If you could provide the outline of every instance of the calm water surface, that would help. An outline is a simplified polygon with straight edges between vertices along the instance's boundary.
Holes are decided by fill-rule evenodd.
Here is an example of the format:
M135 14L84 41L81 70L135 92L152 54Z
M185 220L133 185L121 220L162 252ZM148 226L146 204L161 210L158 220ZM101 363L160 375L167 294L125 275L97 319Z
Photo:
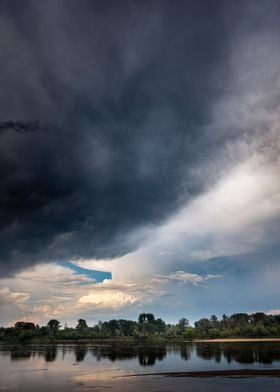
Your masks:
M0 391L72 391L83 390L106 391L171 391L249 391L252 387L256 391L280 391L280 379L276 378L262 377L230 379L216 377L211 379L185 378L175 378L159 376L131 377L122 377L128 375L183 371L223 370L232 369L280 369L280 342L226 343L191 343L169 344L135 344L125 342L117 344L110 343L100 344L40 346L0 346Z

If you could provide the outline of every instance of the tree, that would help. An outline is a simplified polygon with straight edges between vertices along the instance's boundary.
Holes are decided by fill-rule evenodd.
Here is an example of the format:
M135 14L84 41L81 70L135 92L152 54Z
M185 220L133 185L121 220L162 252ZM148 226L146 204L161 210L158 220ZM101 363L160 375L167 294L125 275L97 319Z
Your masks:
M249 315L249 319L252 323L256 324L260 322L265 322L267 318L268 318L266 314L262 312L258 312L256 313L255 313L250 316Z
M223 313L222 318L221 324L225 327L229 326L228 325L228 317L225 313L224 315Z
M50 335L55 335L56 331L57 332L61 325L59 321L55 319L51 319L47 324L47 325L49 329Z
M50 329L59 329L60 327L61 326L59 321L55 319L51 319L47 324Z
M185 329L185 331L183 333L183 337L189 340L191 340L195 338L195 331L193 327L189 326L188 325Z
M158 333L164 333L166 330L166 325L164 321L161 319L159 318L155 320L154 324L156 327Z
M118 320L118 328L120 331L121 336L133 336L138 329L138 326L136 322L128 320L127 320L122 319Z
M78 323L76 327L76 330L83 330L87 328L88 328L86 321L87 320L81 319L80 320L79 318Z
M217 316L216 315L212 315L210 318L210 320L212 323L216 323L218 320Z
M147 313L146 316L148 323L153 323L155 320L155 316L151 313Z
M212 315L210 318L210 322L211 322L213 328L214 328L218 327L219 323L218 319L216 315Z
M148 321L147 318L147 317L146 313L143 313L139 315L138 319L138 323L141 324L142 324Z
M35 323L29 322L25 322L19 321L15 323L15 329L28 330L35 330L36 328L34 324Z
M117 320L115 319L113 319L108 322L108 328L110 332L111 336L118 336L120 331L119 330L119 324Z
M141 332L142 336L145 336L146 334L146 325L148 324L148 320L147 315L146 313L141 313L143 314L140 314L138 318L138 323L142 326L142 330Z
M178 323L178 326L181 327L179 328L183 330L189 325L189 321L185 318L181 318Z
M208 332L211 327L211 322L206 318L202 318L194 323L196 329L198 330L199 334L203 336L208 334Z
M79 319L77 324L76 329L79 333L82 338L83 336L85 331L88 327L86 322L87 321L83 319Z
M249 323L249 315L245 313L237 313L233 314L229 317L230 325L234 327L236 326L245 325Z

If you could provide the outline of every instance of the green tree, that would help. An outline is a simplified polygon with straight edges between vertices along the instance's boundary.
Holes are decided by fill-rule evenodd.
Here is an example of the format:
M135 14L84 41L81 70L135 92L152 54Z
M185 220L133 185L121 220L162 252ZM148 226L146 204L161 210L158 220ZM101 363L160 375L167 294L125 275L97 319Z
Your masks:
M146 325L148 322L146 313L143 313L139 315L138 319L138 323L139 323L141 327L140 328L140 332L139 336L141 337L142 335L142 337L146 336Z
M183 333L183 337L189 340L191 340L195 338L195 331L193 327L189 326L188 325L185 329L185 331Z
M164 321L160 318L159 318L154 321L155 328L156 326L156 331L161 334L163 334L166 330L166 325Z
M138 322L139 324L143 324L143 323L147 322L147 317L146 313L141 313L138 318Z
M148 323L153 323L155 321L155 317L154 314L150 313L147 313L146 316Z
M28 330L35 330L36 328L34 323L30 322L25 322L19 321L15 323L15 329Z
M183 330L189 325L189 321L185 318L181 318L178 323L178 326L181 327L179 328Z
M212 315L210 318L210 320L214 325L218 320L218 319L216 315Z
M80 320L79 318L78 323L76 327L77 332L78 331L80 336L83 337L85 332L88 328L86 321L87 320L81 319Z
M47 324L48 328L49 328L49 332L50 336L54 336L57 332L59 329L61 325L59 321L55 319L51 319Z
M211 321L206 318L202 318L194 323L195 327L195 328L200 336L203 337L203 336L207 336L210 328L211 328Z
M78 323L76 327L77 330L82 330L86 328L88 328L86 320L82 319L80 319L79 318Z
M227 327L228 325L228 317L225 313L224 315L223 313L221 323L223 326L223 327Z

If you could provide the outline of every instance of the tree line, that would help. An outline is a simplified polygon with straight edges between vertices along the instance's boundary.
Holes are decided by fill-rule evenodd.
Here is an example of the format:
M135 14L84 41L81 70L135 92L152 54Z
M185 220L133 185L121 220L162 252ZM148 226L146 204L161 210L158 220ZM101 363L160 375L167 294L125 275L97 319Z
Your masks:
M40 326L31 322L17 321L13 327L5 328L0 328L0 340L16 340L23 341L32 339L59 340L76 340L87 339L131 337L136 339L157 338L183 338L188 340L199 339L250 337L254 338L259 337L280 337L280 315L267 315L261 312L251 314L243 313L236 313L229 316L224 314L219 320L214 314L209 318L203 318L196 321L192 327L186 318L182 318L175 324L169 324L160 318L155 318L154 314L150 313L141 313L136 321L121 319L113 319L109 321L99 321L95 326L88 326L87 321L83 319L78 320L76 327L70 328L65 325L63 329L59 320L52 319L44 326Z

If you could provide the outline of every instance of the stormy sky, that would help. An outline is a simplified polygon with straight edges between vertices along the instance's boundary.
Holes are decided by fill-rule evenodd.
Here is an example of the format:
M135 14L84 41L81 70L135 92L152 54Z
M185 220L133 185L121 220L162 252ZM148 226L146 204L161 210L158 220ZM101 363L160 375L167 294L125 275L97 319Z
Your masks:
M99 320L120 317L136 318L141 311L149 311L172 322L183 316L191 320L213 314L261 311L279 313L280 263L280 113L280 4L277 0L197 1L122 0L118 1L26 0L0 1L0 325L6 325L20 319L43 323L54 317L71 323L83 316L91 325Z

